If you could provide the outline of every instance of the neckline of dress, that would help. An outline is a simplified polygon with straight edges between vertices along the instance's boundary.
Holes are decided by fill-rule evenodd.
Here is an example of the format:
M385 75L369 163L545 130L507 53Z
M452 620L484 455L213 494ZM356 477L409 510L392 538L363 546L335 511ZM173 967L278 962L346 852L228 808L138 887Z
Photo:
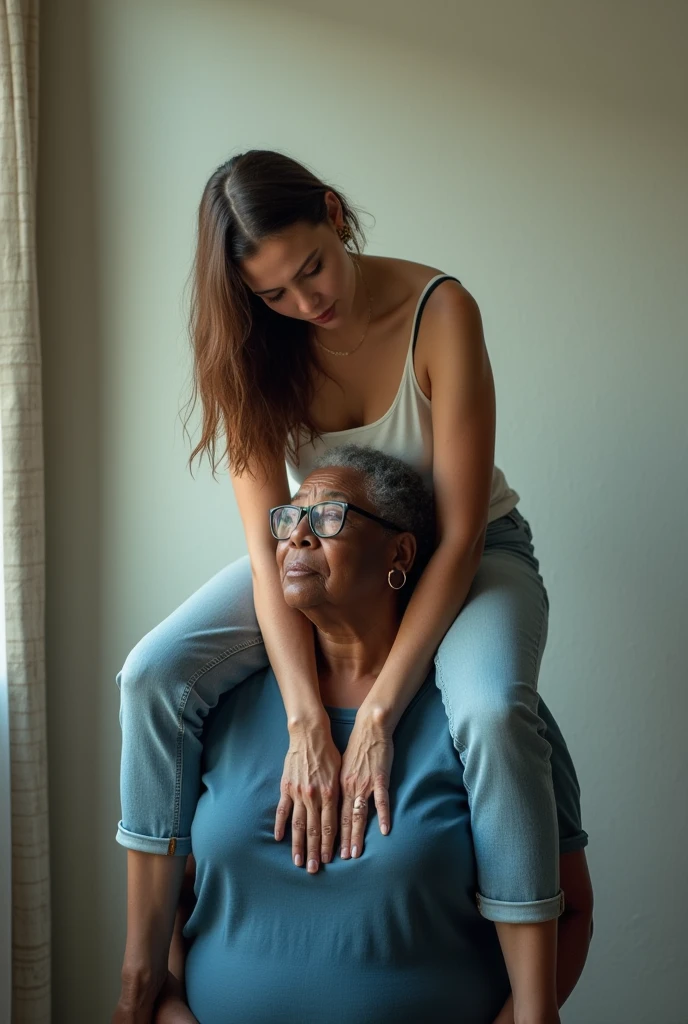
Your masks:
M336 722L342 724L354 724L359 708L342 707L330 705L324 705L326 711L332 722ZM403 719L411 710L432 688L431 684L434 684L435 674L434 664L432 665L427 675L410 701L402 717Z

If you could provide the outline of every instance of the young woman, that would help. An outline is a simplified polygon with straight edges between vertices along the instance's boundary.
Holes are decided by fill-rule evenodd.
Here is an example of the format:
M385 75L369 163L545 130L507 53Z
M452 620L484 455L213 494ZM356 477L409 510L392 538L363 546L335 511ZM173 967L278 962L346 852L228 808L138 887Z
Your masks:
M248 151L223 164L209 179L201 199L191 321L195 360L194 400L200 394L203 412L202 437L191 458L205 451L216 469L216 444L223 441L250 555L222 570L134 648L119 675L123 739L119 841L128 848L128 930L117 1022L146 1021L166 972L166 958L199 789L203 719L221 695L270 662L284 702L290 736L276 812L275 839L280 840L291 820L293 866L312 872L332 860L337 832L342 858L360 858L371 796L383 836L391 830L388 791L395 727L434 662L452 739L464 765L479 883L478 909L495 923L513 991L517 1024L558 1022L555 988L557 918L564 910L549 746L538 710L537 677L546 639L549 604L527 523L515 507L520 497L494 465L495 411L494 385L477 303L457 279L425 264L362 254L361 223L344 196L294 160L272 151ZM359 708L343 757L338 751L319 695L312 625L284 601L266 511L287 502L323 451L346 442L372 446L406 461L433 487L437 512L438 542L406 609L391 650ZM488 525L499 519L528 534L532 551L494 566L484 548Z

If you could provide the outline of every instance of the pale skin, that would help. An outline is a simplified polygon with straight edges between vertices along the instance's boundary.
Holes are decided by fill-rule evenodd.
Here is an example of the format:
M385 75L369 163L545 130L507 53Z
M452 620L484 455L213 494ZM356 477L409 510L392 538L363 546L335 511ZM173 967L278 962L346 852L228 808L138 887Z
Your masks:
M438 645L463 605L480 562L486 532L493 469L496 415L494 385L477 303L462 285L449 280L436 287L425 306L413 364L421 390L431 399L434 441L433 478L439 529L437 548L417 587L383 666L361 705L343 758L334 746L320 696L311 624L285 603L275 562L275 544L267 525L267 508L290 501L285 463L231 478L252 562L256 614L285 705L290 739L275 822L275 838L282 839L289 816L302 823L292 849L294 864L316 874L321 862L332 859L337 832L342 856L359 856L363 849L369 797L375 800L379 826L384 835L391 828L387 792L394 727L427 673ZM311 332L326 346L340 351L356 347L369 317L366 284L374 302L365 343L349 359L316 351L332 380L317 374L312 412L319 429L331 432L372 422L385 414L396 394L408 348L413 311L422 287L440 270L419 264L376 256L359 256L359 275L336 233L344 222L338 198L327 193L329 220L316 226L300 223L261 243L258 253L239 268L245 284L281 315L311 321L335 302L335 317L325 326L311 324ZM167 952L182 874L171 858L128 852L129 893L148 893L147 899L130 898L122 993L113 1024L140 1024L150 1019L150 1009L165 977ZM517 1023L557 1021L554 991L557 928L554 921L536 925L496 925L516 998ZM353 814L355 798L363 797L364 809Z
M277 567L285 599L290 607L300 609L316 627L320 694L323 702L333 706L359 707L369 694L387 658L398 629L397 596L386 587L386 573L390 567L409 571L415 554L415 540L409 533L386 538L375 525L350 515L339 538L321 539L311 533L305 518L290 539L277 545ZM561 1006L577 982L586 959L591 934L592 914L592 891L583 850L560 857L560 871L567 898L567 911L554 925L560 938L554 1000ZM195 1019L185 1001L184 986L185 943L181 932L193 902L193 867L191 863L184 900L181 901L169 963L169 976L155 1016L156 1024L187 1024ZM304 505L329 498L348 500L368 508L358 477L352 470L334 469L319 470L307 479L293 502ZM514 1010L514 998L510 996L493 1024L515 1024L520 1018ZM537 934L533 926L526 926L526 941L532 945L533 962L537 962Z

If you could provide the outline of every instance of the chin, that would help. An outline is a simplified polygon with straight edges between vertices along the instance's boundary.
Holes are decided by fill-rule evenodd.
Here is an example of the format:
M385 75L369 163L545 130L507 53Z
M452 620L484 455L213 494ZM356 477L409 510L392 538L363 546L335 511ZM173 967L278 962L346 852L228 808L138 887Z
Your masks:
M282 585L285 602L288 606L297 610L302 610L319 605L322 601L322 592L317 577L306 577L298 579L284 579Z

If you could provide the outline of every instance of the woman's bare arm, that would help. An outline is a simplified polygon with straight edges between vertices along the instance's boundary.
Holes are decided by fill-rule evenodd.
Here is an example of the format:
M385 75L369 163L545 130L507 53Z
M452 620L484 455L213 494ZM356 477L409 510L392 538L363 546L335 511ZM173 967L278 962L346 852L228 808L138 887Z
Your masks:
M112 1024L149 1024L155 1001L165 980L167 959L184 868L183 858L127 850L127 933L119 999L112 1018Z
M594 898L585 851L581 850L560 856L561 887L564 891L566 903L564 929L560 928L557 970L557 994L559 1006L563 1005L570 995L581 976L587 957L592 936Z
M232 482L244 528L252 568L255 610L270 663L278 683L286 711L290 742L283 774L275 827L275 839L282 840L290 812L292 816L292 857L297 865L307 864L310 872L318 871L321 859L326 862L332 859L338 820L339 777L341 758L332 740L329 719L321 702L317 674L313 628L307 617L286 605L275 558L276 543L269 530L268 509L290 500L285 463L281 462L265 471L256 470L254 475L232 475Z
M566 902L565 911L558 920L557 964L556 971L557 1003L560 1008L569 997L580 977L587 958L592 932L593 908L593 892L584 850L561 855L560 860L560 879ZM514 1007L511 995L495 1020L493 1024L514 1024Z
M185 965L187 949L187 943L184 937L183 930L190 917L196 902L194 890L195 872L195 861L192 855L188 855L175 921L168 962L168 975L157 1002L152 1024L192 1024L197 1021L186 1002L185 979Z
M493 473L496 420L494 382L483 335L481 317L475 300L458 284L446 280L430 295L424 315L424 327L432 338L427 367L431 388L433 435L433 479L439 541L412 594L386 662L360 708L342 761L343 797L341 848L363 850L366 810L353 814L354 797L373 795L380 822L388 818L386 805L379 806L386 796L392 734L404 710L425 679L441 641L463 607L481 561L487 525Z

